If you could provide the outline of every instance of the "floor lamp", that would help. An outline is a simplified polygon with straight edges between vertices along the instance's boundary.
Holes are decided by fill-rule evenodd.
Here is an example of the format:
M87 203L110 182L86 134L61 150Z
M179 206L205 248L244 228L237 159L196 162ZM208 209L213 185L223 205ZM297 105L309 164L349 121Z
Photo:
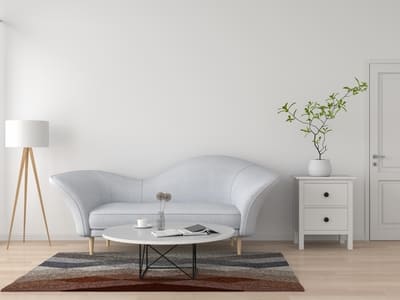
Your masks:
M5 123L5 147L19 147L23 148L18 177L15 198L13 206L11 219L8 238L7 249L9 248L12 232L21 183L22 178L24 175L24 192L23 239L25 243L26 214L27 202L28 172L29 161L31 162L42 213L48 240L50 246L51 244L43 201L39 181L36 165L32 148L35 147L48 147L49 143L49 122L45 121L29 120L7 120Z

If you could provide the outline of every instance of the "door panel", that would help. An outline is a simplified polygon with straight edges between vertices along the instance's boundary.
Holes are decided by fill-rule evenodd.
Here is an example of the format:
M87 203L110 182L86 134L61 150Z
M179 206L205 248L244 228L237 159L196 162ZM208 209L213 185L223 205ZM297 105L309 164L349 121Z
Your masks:
M380 182L380 197L379 197L381 201L379 206L381 211L380 213L381 219L381 223L386 226L391 226L395 225L395 226L400 224L400 203L399 199L400 191L400 183L395 181L391 182L392 181L386 181Z
M381 168L385 171L392 171L387 169L398 169L393 171L399 172L400 162L399 124L398 126L400 107L400 73L383 73L379 75L379 91L382 93L379 98L381 106L380 119L381 126L380 131L381 145L382 149L381 153L384 153L385 159L381 160Z
M378 63L370 65L370 240L400 240L400 126L398 125L400 117L400 63Z

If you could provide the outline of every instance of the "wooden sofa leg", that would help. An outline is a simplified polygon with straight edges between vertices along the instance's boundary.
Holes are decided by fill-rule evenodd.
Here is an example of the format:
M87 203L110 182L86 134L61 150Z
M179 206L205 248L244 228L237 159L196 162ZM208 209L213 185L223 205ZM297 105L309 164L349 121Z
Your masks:
M94 242L95 238L93 237L89 237L89 255L93 255L94 251Z
M106 247L109 248L110 246L110 240L106 240Z
M237 237L236 240L236 245L237 255L241 255L242 253L242 241L240 237Z

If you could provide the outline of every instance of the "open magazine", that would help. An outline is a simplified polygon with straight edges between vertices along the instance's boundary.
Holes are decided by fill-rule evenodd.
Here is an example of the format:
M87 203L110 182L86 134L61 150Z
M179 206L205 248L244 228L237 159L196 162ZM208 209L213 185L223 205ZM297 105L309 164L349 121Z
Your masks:
M197 236L206 235L214 233L218 233L217 232L211 229L199 224L195 225L180 229L169 229L157 231L152 231L151 233L156 237L164 237L183 236Z

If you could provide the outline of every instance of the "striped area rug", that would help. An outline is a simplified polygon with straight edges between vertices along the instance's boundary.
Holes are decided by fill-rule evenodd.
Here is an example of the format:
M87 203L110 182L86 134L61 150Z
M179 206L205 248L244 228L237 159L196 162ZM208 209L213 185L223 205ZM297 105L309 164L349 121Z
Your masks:
M86 253L58 253L41 264L28 273L2 289L3 292L44 291L305 291L296 276L281 253L248 253L240 256L232 255L213 255L199 253L197 261L198 275L195 280L190 280L183 274L174 270L150 270L142 281L138 277L138 259L137 254L127 253L103 252L91 256ZM191 264L191 258L189 253L178 253L170 256L178 265L189 268ZM161 260L158 265L163 267L169 264L165 261Z

